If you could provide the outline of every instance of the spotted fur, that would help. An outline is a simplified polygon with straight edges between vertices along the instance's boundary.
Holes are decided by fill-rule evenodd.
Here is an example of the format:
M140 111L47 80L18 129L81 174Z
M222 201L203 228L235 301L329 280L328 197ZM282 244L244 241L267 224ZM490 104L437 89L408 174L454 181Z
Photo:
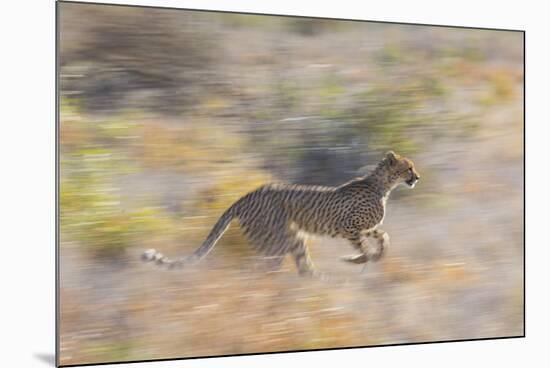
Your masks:
M412 161L389 151L371 174L357 178L337 187L273 184L265 185L243 196L224 212L203 243L192 255L172 261L151 248L143 254L143 259L173 268L197 262L209 253L234 219L238 220L242 230L256 250L268 259L271 269L279 269L286 254L292 254L300 275L313 275L315 271L303 235L307 233L345 238L360 253L342 258L350 263L363 263L380 259L389 243L389 235L378 227L383 222L387 198L392 190L399 184L404 183L413 188L419 178ZM367 242L368 237L374 239L378 246L376 252L368 251Z

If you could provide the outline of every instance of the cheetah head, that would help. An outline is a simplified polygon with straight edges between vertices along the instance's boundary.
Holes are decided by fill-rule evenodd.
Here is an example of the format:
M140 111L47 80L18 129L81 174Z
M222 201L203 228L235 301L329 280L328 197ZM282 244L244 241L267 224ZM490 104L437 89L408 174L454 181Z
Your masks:
M413 162L409 159L403 156L398 155L392 151L389 151L384 158L383 163L386 168L389 175L390 180L394 185L405 184L410 188L414 188L420 177L416 170Z

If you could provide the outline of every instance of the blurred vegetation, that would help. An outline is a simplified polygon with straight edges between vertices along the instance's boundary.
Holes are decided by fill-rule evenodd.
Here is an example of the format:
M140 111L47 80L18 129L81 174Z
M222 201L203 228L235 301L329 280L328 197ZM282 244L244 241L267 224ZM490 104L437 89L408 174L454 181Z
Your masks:
M174 12L152 8L147 12L129 12L122 8L111 8L106 11L98 7L77 8L68 6L61 9L61 65L64 70L70 69L69 78L61 78L61 88L81 97L81 103L86 110L96 113L109 113L130 107L154 108L165 113L177 113L190 108L197 103L196 96L214 87L204 80L214 79L209 67L220 55L216 51L218 47L214 34L204 27L204 23L194 19L182 22ZM151 22L152 17L157 21Z
M136 240L155 233L165 231L172 225L160 220L162 214L154 207L145 207L128 211L123 209L115 188L110 180L115 176L127 174L136 170L124 150L125 144L113 144L118 139L126 137L137 128L134 124L113 120L100 124L81 119L74 104L64 98L61 104L61 118L65 127L61 132L61 143L62 151L61 169L62 173L60 199L62 233L74 239L98 255L120 255L125 248L134 244Z
M66 4L61 5L60 133L61 173L61 356L63 364L273 351L511 335L522 333L522 228L516 217L522 211L522 35L511 33L260 16ZM362 273L335 260L352 249L337 240L309 240L318 268L352 276L346 288L298 278L289 259L275 276L255 269L256 256L234 223L208 258L195 268L178 273L161 272L138 263L140 252L153 247L170 256L186 255L199 246L223 211L242 195L266 183L277 181L311 184L338 185L371 169L389 148L414 159L422 179L415 191L395 190L384 226L392 236L392 249L383 261Z

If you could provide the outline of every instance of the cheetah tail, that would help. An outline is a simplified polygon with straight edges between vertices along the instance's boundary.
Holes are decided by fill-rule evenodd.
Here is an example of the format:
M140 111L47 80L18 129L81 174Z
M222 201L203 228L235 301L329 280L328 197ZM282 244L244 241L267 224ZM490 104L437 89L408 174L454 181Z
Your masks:
M141 257L144 262L153 262L158 265L165 266L171 269L174 268L181 268L188 265L196 263L206 256L214 247L217 242L228 228L231 222L236 215L235 210L235 206L232 206L222 215L214 226L209 234L200 247L191 255L175 259L170 259L154 249L150 249L144 252Z

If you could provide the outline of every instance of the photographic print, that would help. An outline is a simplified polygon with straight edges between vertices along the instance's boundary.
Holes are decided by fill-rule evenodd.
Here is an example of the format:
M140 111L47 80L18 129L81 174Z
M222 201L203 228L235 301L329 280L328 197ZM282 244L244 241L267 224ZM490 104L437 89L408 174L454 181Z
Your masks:
M524 337L524 32L520 31L98 4L57 2L57 162L58 178L57 297L57 361L60 366L174 359L516 337Z

